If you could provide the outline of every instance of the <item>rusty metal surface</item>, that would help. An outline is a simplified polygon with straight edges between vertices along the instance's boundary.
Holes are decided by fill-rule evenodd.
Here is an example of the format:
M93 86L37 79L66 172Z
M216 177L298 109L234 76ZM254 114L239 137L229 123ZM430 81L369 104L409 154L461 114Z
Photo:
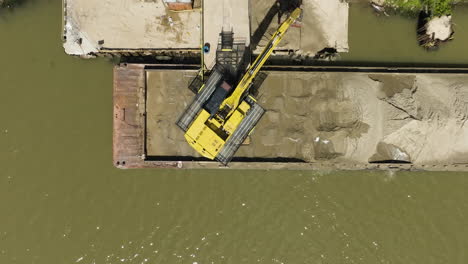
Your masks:
M169 64L165 65L149 64L124 64L114 66L113 79L113 165L119 168L143 168L147 167L158 168L170 168L180 166L177 161L145 161L146 155L145 142L146 138L145 134L146 128L146 69L161 68L166 69L182 67L188 69L192 69L195 65L175 65Z
M169 10L179 11L192 10L193 8L193 4L191 3L184 3L176 2L174 3L167 3Z
M144 100L145 88L144 65L132 64L124 64L114 67L113 94L113 161L115 166L120 167L136 167L143 162L144 146Z

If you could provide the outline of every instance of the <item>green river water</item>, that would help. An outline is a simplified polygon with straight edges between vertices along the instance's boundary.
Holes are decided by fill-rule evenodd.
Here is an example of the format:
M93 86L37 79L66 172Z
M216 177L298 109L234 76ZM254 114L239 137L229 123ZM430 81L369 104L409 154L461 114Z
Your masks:
M467 198L468 178L466 173L386 172L336 172L193 170L117 170L112 165L112 63L102 60L83 60L65 55L60 43L61 11L60 0L31 2L10 12L0 14L0 264L21 263L55 264L78 263L94 264L107 263L339 263L451 263L468 263L468 203ZM458 18L466 9L458 8L454 16L457 26L456 39L436 53L427 53L415 47L413 30L415 21L396 17L391 18L377 17L358 6L351 9L350 45L353 53L342 57L355 61L409 61L459 63L468 62L468 54L463 49L468 41L468 16ZM358 29L361 24L366 30Z

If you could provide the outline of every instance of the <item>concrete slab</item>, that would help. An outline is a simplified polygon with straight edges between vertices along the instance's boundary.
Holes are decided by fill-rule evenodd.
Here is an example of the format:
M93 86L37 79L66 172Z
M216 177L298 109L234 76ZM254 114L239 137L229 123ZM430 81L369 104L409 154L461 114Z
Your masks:
M177 12L169 11L162 1L116 0L64 0L65 18L64 35L65 39L64 46L66 53L72 55L84 55L105 50L139 50L178 49L199 49L200 41L200 10Z
M249 0L204 0L204 28L203 30L205 43L210 43L211 51L204 55L205 64L209 70L214 66L216 57L216 50L219 38L219 35L223 29L227 31L232 29L234 33L234 38L245 40L248 47L250 39L249 5Z
M339 52L347 52L349 48L348 45L348 2L339 0L302 0L302 7L303 10L301 27L291 27L276 50L280 51L282 50L287 51L292 50L300 54L305 54L314 55L319 51L325 48L334 48ZM286 14L278 15L278 8L276 8L276 0L256 0L251 2L251 15L252 43L258 43L257 49L254 51L258 54L268 41L270 36L275 32L280 22L286 18Z

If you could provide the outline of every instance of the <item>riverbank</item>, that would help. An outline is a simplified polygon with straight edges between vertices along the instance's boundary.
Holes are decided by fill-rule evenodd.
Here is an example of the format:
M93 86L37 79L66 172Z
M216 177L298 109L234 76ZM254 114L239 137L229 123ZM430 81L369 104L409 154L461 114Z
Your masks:
M11 5L16 1L12 0L0 0L0 8L10 7L10 5Z
M26 0L0 0L0 8L6 8L4 9L20 6L28 1Z
M458 4L464 4L468 3L468 0L370 0L371 3L379 7L392 9L398 13L405 15L413 16L417 16L421 11L431 14L431 17L438 17L446 15L450 15L454 6ZM378 11L380 9L375 9Z
M418 17L417 39L420 46L428 50L435 50L443 43L453 39L454 30L453 29L454 25L452 19L453 7L458 4L468 3L468 1L464 0L370 0L371 5L376 12L389 16L390 12L411 17Z

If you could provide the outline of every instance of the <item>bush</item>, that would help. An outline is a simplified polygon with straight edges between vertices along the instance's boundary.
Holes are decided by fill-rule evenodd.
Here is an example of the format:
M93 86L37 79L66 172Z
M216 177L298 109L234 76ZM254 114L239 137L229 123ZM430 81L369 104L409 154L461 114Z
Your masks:
M451 14L451 7L453 0L420 0L422 1L424 6L428 6L427 7L431 12L432 16L438 16L447 15Z
M451 6L457 0L386 0L386 4L393 7L399 11L405 13L415 14L422 10L426 9L430 12L432 16L438 16L447 15L451 14Z
M0 0L0 7L9 7L19 4L22 0Z

